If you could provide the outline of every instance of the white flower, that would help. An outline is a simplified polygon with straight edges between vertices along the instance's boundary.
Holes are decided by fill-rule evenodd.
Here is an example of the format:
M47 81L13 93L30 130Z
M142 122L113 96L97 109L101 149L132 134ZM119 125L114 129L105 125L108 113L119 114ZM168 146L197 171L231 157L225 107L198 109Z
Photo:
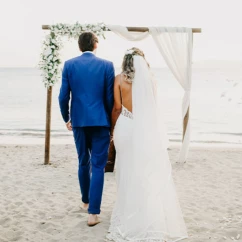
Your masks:
M49 42L50 38L50 35L46 35L45 37L45 41Z
M43 42L43 47L42 52L40 56L41 58L39 63L39 67L42 71L43 80L45 87L49 87L54 85L61 77L60 62L61 62L59 58L60 54L59 52L63 44L61 36L67 36L68 39L73 38L78 38L81 33L85 31L92 31L98 36L102 35L104 38L104 31L106 27L103 23L99 23L95 25L91 24L84 24L82 25L77 22L73 25L63 24L57 24L50 27L51 32L55 34L55 38L52 38L51 34L45 36L45 40ZM49 77L51 73L51 78Z
M134 51L132 50L128 50L124 53L126 54L124 55L133 54Z
M51 48L47 48L44 52L44 56L47 56L48 57L52 52Z

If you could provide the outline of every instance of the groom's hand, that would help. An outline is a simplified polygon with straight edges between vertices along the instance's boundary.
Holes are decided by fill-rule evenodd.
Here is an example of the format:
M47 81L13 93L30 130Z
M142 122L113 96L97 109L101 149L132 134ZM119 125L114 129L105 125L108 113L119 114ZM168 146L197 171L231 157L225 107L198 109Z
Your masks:
M72 131L72 126L70 120L67 124L66 122L66 126L69 131Z

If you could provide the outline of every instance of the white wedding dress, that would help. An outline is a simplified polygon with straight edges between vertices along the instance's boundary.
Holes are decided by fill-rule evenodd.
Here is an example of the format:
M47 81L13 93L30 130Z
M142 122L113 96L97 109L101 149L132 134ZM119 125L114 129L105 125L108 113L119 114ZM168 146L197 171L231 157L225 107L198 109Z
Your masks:
M144 58L140 56L134 56L134 60L135 76L132 83L132 114L123 106L122 111L116 123L114 133L114 142L116 150L116 171L117 193L116 203L112 215L110 228L106 239L117 242L124 242L128 241L137 242L172 242L187 238L186 228L175 189L171 173L172 171L166 147L163 143L164 142L163 135L164 129L159 127L159 117L151 74Z

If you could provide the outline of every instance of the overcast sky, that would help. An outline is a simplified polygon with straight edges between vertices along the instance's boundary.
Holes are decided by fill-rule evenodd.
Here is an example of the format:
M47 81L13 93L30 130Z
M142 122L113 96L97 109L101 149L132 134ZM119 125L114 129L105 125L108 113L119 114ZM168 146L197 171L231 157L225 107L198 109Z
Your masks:
M119 1L113 0L70 0L66 1L58 0L6 0L1 2L0 15L0 67L35 67L38 63L41 45L44 35L47 32L41 29L41 24L69 23L73 23L77 21L81 23L92 23L103 22L107 24L114 24L126 26L172 26L195 27L202 28L202 34L195 34L194 39L194 50L193 58L194 62L205 60L242 60L242 25L241 0L157 0L123 0ZM148 60L153 67L159 66L162 61L160 56L152 40L148 39L141 42L129 42L111 33L106 33L107 37L105 41L100 40L98 52L98 56L112 60L116 66L120 66L123 54L126 49L135 46L142 48L146 55ZM67 44L62 52L62 59L64 60L80 54L77 44L74 40Z

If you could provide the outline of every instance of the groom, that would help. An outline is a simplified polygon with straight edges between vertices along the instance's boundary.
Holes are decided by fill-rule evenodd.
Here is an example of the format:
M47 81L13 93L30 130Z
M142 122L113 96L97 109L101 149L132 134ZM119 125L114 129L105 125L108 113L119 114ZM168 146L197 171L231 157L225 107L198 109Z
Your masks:
M108 157L108 150L110 142L110 128L111 114L113 106L113 88L115 75L113 63L109 61L99 58L95 55L98 44L98 38L91 32L84 32L79 37L78 44L82 55L65 62L62 74L62 83L59 96L59 104L62 116L66 124L68 130L73 130L74 138L79 161L79 167L78 174L81 193L82 195L83 209L88 210L89 215L87 224L92 227L100 222L98 216L100 212L104 180L104 170ZM69 101L71 102L69 109Z

